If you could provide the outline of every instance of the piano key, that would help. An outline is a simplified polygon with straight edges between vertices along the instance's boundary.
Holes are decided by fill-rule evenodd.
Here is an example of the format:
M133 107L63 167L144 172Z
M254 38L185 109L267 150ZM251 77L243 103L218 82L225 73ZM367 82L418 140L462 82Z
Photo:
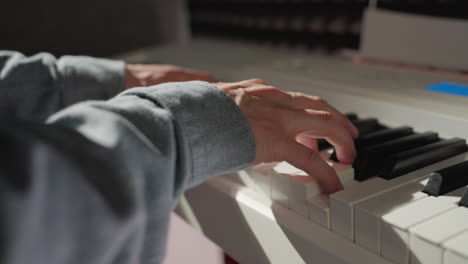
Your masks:
M257 192L261 193L271 199L271 185L272 187L271 181L272 177L270 177L272 173L272 168L274 164L269 163L266 163L247 168L245 170L251 178L255 184L255 188Z
M371 133L361 136L355 141L355 146L357 155L360 155L362 150L366 147L392 140L398 138L406 136L413 134L412 128L405 126L402 127L385 129L384 129ZM338 162L336 152L335 150L331 156L330 155L330 160Z
M365 149L360 156L358 156L353 166L355 169L355 179L359 181L366 180L376 175L383 164L388 157L394 154L435 142L438 140L438 133L427 132L420 134L416 134L400 138L366 148Z
M391 180L386 180L379 178L373 178L363 182L358 182L356 181L349 183L350 187L330 195L330 223L332 231L352 241L354 240L354 219L354 206L358 203L379 195L383 193L423 178L430 174L432 172L455 164L464 161L466 156L465 154L462 154L434 164Z
M444 249L441 247L442 243L454 236L468 229L468 209L463 207L458 207L442 214L438 215L411 228L410 229L411 264L442 264Z
M278 202L282 204L286 207L289 208L289 200L288 195L290 180L288 176L283 174L273 173L272 172L270 176L271 178L271 200Z
M459 188L468 184L468 161L466 161L461 163L442 169L431 174L429 178L429 181L424 190L428 195L438 196Z
M437 197L430 196L425 198L422 198L407 205L394 210L386 214L382 215L381 220L381 234L380 232L381 256L391 261L398 263L408 263L410 258L410 252L409 248L410 242L410 228L426 220L429 220L437 215L458 207L457 204L462 194L463 189L459 189L445 195Z
M384 129L386 127L382 125L375 118L361 119L354 119L352 115L351 116L350 121L355 125L361 135L363 135L380 130ZM317 142L318 148L320 151L332 147L332 146L329 142L324 139L318 139ZM333 160L337 162L337 159Z
M356 204L354 211L354 226L355 242L365 248L377 254L380 254L380 219L382 215L417 200L429 196L422 192L427 181L427 179L410 183L372 198Z
M273 168L274 171L279 174L293 175L301 172L301 170L295 167L287 162L280 162L276 164L275 164Z
M361 135L362 133L362 135L377 131L382 129L386 128L386 127L379 123L377 119L373 118L369 118L367 119L359 119L352 121L352 122L358 130Z
M346 113L345 116L351 121L357 121L358 119L358 117L356 113L352 113L352 112L350 113Z
M356 140L356 148L360 148L373 145L394 139L406 136L413 134L413 129L407 126L402 126L402 127L379 130L375 132L364 135L360 137Z
M327 149L332 147L332 146L329 142L324 139L317 139L317 146L320 152L321 151Z
M321 194L322 195L308 196L307 202L309 210L309 218L310 220L320 224L326 228L330 230L330 216L329 212L330 204L329 196ZM337 173L338 176L344 188L351 188L354 183L354 172L353 168L349 165L345 165L340 163L335 163L327 161ZM296 202L295 199L291 200L292 208ZM301 192L293 190L291 191L297 194Z
M308 198L313 197L320 195L321 191L318 184L314 178L306 175L294 175L290 176L290 180L287 186L288 190L287 194L289 199L290 205L290 209L295 212L305 217L305 218L309 218Z
M305 217L309 218L309 207L314 207L316 203L319 208L312 208L311 210L319 212L312 215L312 221L317 220L317 222L327 228L329 228L327 212L323 211L323 205L326 205L327 211L329 207L329 202L324 202L322 198L318 198L319 201L315 202L315 197L320 196L322 192L318 183L314 177L308 175L303 171L296 168L286 162L279 162L274 168L275 173L271 175L280 174L282 178L286 177L289 181L287 183L283 182L284 186L275 185L275 175L272 181L272 200L285 199L282 195L286 192L283 188L287 185L288 189L287 196L290 209L295 212ZM328 161L329 165L334 169L338 177L344 186L347 186L349 182L353 181L354 176L352 167L350 165L346 165L339 163L335 163ZM327 154L322 152L321 155L324 156Z
M444 258L443 263L446 264L464 264L468 263L468 259L466 256L458 254L455 252L448 250L446 250L444 254Z
M309 220L316 223L321 225L322 226L327 229L330 229L330 200L328 195L322 194L318 196L316 196L308 200Z
M238 171L238 172L234 174L230 174L224 175L222 176L227 178L230 180L247 187L253 189L253 190L257 190L257 186L254 180L251 175L252 174L247 173L247 171L243 170L242 171Z
M308 218L308 209L307 198L320 195L321 191L320 187L315 178L309 176L304 172L286 162L280 162L273 168L274 172L272 175L272 200L277 201L299 214L307 218Z
M467 207L468 209L468 186L465 190L465 191L459 203L460 206Z
M456 138L455 139L445 140L426 145L410 150L390 156L385 162L378 174L379 177L389 180L404 174L429 165L442 160L467 152L466 140Z
M443 263L446 264L464 264L468 263L468 231L466 231L444 242L442 246L444 250Z

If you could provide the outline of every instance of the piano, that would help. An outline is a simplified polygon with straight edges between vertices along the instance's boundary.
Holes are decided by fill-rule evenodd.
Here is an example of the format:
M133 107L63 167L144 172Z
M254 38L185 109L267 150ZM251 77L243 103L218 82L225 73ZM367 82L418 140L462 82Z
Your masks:
M345 189L328 196L323 194L312 177L284 162L257 165L238 172L216 177L186 192L177 212L241 263L374 263L451 264L468 263L468 160L466 139L468 141L468 97L430 91L435 87L468 87L468 76L464 74L415 69L384 64L376 64L353 60L354 54L333 57L300 51L294 52L280 48L209 38L196 38L189 45L148 48L122 56L126 61L144 63L166 62L212 72L218 79L226 81L260 78L281 89L320 96L348 115L362 133L356 143L359 157L353 165L346 165L336 162L332 147L324 141L319 144L322 156L338 173Z

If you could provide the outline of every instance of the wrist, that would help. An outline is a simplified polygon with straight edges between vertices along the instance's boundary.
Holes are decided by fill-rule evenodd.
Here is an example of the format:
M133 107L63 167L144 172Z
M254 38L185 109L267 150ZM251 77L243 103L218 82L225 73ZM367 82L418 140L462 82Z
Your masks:
M130 64L126 64L125 69L125 78L124 76L125 81L124 90L135 87L139 87L143 85L142 84L140 80L136 75L134 69L134 65Z

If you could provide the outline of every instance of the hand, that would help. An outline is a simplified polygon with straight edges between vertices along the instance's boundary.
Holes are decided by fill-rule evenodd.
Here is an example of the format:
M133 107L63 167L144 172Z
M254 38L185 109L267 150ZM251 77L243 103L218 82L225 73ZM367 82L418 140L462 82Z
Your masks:
M125 85L125 89L136 87L149 86L158 84L166 82L174 82L185 81L200 80L210 82L214 82L214 78L208 73L191 70L172 65L161 65L155 64L151 65L135 64L126 64Z
M261 80L254 79L233 83L216 83L217 86L231 96L246 117L255 137L256 149L256 159L254 164L265 162L286 161L316 178L325 193L331 194L343 188L335 172L318 154L316 143L316 138L324 138L332 144L336 149L339 161L349 164L354 161L356 154L353 141L358 135L358 131L344 115L320 98L299 93L289 93L270 86Z

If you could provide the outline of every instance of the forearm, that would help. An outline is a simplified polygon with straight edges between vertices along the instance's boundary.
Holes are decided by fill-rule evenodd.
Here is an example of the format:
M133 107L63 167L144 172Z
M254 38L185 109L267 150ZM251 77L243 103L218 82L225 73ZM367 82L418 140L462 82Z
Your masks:
M51 117L50 124L24 127L8 126L11 132L0 131L0 139L8 142L7 148L15 151L7 151L10 170L0 170L7 173L0 183L0 207L2 218L2 236L11 237L1 263L114 263L118 258L125 263L152 259L157 262L163 256L168 216L180 195L185 189L217 174L246 167L255 157L253 137L245 119L229 97L209 84L200 82L176 83L128 91L107 102L93 101L78 104L64 110ZM21 188L14 187L22 168L28 168Z
M0 118L16 118L42 121L50 115L72 104L85 100L107 100L124 89L124 70L125 66L123 62L79 56L65 56L58 59L49 54L43 53L30 57L26 57L18 52L0 51Z

